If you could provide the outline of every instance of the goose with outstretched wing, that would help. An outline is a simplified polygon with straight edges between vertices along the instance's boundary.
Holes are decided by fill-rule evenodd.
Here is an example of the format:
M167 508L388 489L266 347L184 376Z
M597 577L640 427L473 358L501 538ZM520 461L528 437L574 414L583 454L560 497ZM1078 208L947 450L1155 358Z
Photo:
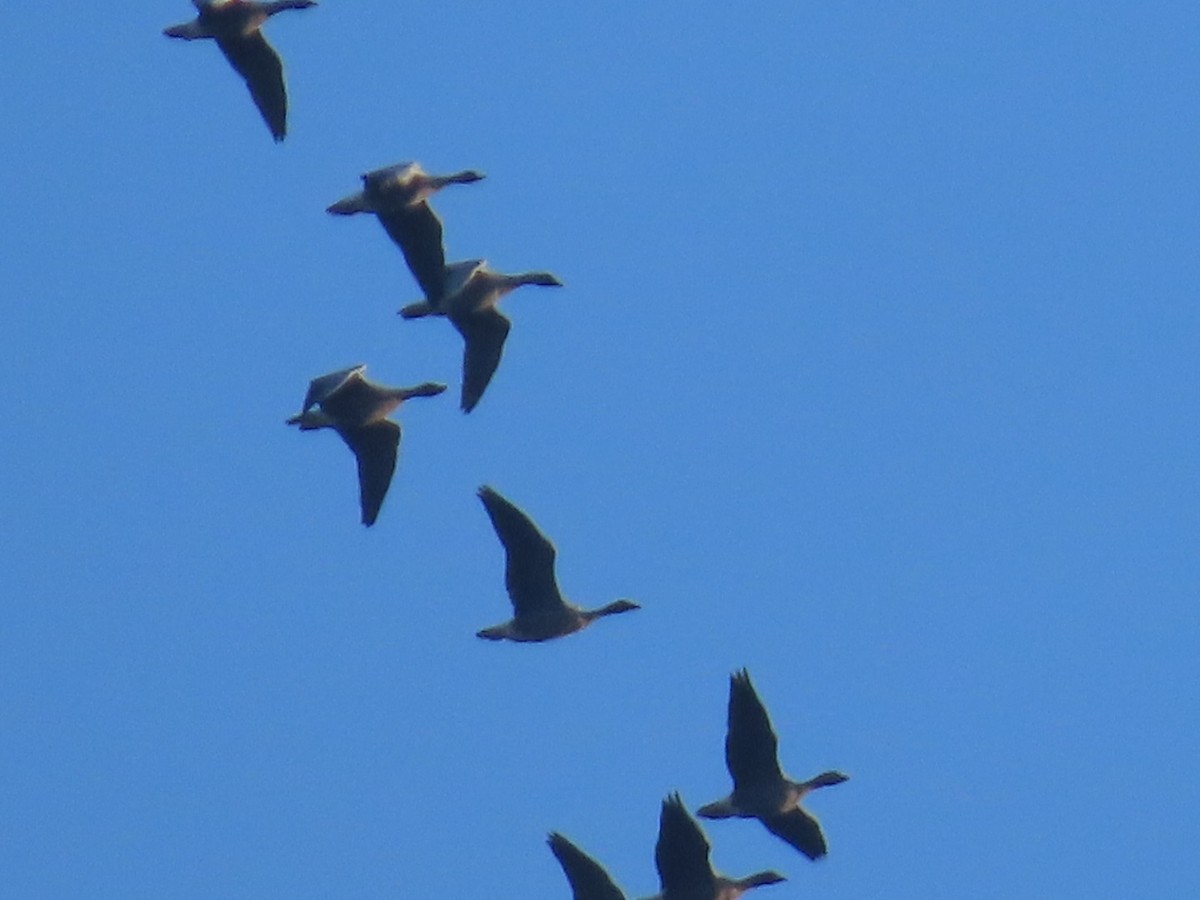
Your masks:
M478 495L505 550L506 559L505 584L515 613L511 620L479 631L476 636L490 640L509 640L519 642L539 642L565 636L584 629L599 618L638 609L639 605L631 600L621 599L597 609L584 609L567 602L559 589L555 574L556 549L525 513L489 486L479 488Z
M166 36L186 40L213 39L234 70L243 78L254 102L276 141L282 141L287 133L287 97L281 59L262 34L262 27L270 17L284 10L304 9L317 5L316 0L275 0L271 2L253 2L249 0L192 0L199 13L195 20L163 29Z
M429 382L410 388L391 388L369 381L363 374L366 365L359 365L312 379L301 412L287 419L287 424L297 426L303 431L331 428L338 434L355 455L360 489L361 522L368 527L375 523L388 490L396 467L401 431L400 425L386 417L406 400L416 396L434 396L446 390L445 384Z
M778 740L767 712L752 684L748 672L744 669L731 675L725 748L727 767L733 781L733 791L727 798L699 808L698 815L708 818L757 818L771 832L814 861L827 854L826 840L818 821L799 804L812 790L845 782L849 777L839 771L827 771L807 781L795 782L785 776L778 762Z

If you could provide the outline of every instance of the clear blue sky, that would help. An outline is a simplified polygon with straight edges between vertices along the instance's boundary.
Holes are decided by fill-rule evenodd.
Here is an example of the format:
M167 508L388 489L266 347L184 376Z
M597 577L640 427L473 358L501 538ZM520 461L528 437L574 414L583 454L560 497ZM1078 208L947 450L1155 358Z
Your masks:
M1200 830L1200 563L1200 304L1200 9L1188 2L729 3L339 2L276 17L267 33L286 61L292 134L277 147L215 46L168 41L159 31L193 13L181 2L6 6L0 13L0 194L3 198L0 369L7 391L0 462L0 892L15 899L569 897L543 836L559 829L604 863L632 897L657 890L652 852L660 798L678 788L692 808L728 790L722 751L728 673L746 665L774 716L786 769L797 778L838 767L852 780L812 797L832 852L812 865L751 822L710 822L716 865L731 874L776 867L792 879L761 898L1194 898ZM456 411L461 340L444 321L400 321L417 288L376 222L325 215L364 170L410 158L436 171L478 167L488 179L438 196L450 259L484 256L501 270L552 269L567 287L517 292L504 303L515 324L497 377L471 417ZM560 583L583 605L633 596L645 608L549 646L485 645L473 631L506 618L502 553L473 490L487 482L528 510L560 547ZM404 406L401 466L376 528L359 526L352 459L337 437L285 428L312 376L361 361L383 383L450 382L450 394Z

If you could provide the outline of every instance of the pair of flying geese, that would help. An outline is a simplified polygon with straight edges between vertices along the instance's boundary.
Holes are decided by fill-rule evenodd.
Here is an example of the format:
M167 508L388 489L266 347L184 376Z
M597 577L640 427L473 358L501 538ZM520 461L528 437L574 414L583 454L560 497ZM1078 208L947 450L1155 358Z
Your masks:
M528 285L559 287L563 284L554 274L542 270L508 275L492 271L481 258L447 264L445 260L442 223L427 201L430 196L448 185L471 183L484 179L484 175L471 169L447 175L429 175L417 163L406 162L362 174L363 189L332 204L326 211L335 215L374 214L402 253L411 272L424 294L424 300L404 306L399 312L406 319L444 315L464 338L461 408L467 414L476 407L498 366L512 323L496 307L501 298L517 288Z
M477 259L447 264L444 256L442 223L427 200L445 185L478 182L484 175L471 171L433 177L411 162L364 173L362 190L331 205L327 211L334 215L374 214L402 253L425 298L400 310L403 317L446 316L465 339L461 409L469 413L479 401L498 366L511 323L496 307L502 296L522 285L561 286L561 282L547 271L504 276ZM831 770L805 782L793 782L783 774L777 759L777 738L765 709L744 670L731 676L725 750L734 791L727 797L697 810L705 818L757 818L773 833L813 860L826 854L826 843L818 822L799 803L810 790L843 782L847 776ZM287 420L302 430L333 428L354 453L357 463L363 524L374 524L394 473L402 429L387 416L408 398L441 394L447 386L429 382L409 388L390 388L367 380L362 364L312 380L301 413ZM555 577L556 548L521 510L489 487L482 487L478 494L506 553L505 583L514 611L513 619L477 632L482 639L540 642L577 632L599 618L640 608L625 598L593 610L580 609L563 598ZM279 11L315 7L315 0L191 0L199 13L194 21L166 28L166 36L188 40L212 39L244 82L276 142L287 134L287 98L281 59L262 34L262 25ZM710 861L710 844L676 793L663 801L655 857L661 885L660 900L734 900L751 888L785 880L772 870L733 880L715 872ZM576 900L624 900L624 895L597 862L556 832L547 841L568 877Z

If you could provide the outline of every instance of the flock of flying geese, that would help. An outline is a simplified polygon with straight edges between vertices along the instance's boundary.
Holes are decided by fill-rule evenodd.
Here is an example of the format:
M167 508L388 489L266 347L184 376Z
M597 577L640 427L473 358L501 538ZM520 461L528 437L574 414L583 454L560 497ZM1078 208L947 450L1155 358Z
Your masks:
M523 285L562 286L552 273L536 271L513 275L496 273L482 259L445 263L442 222L427 201L446 185L472 183L485 177L474 170L434 177L411 161L362 174L362 190L333 203L326 211L335 215L374 214L400 250L425 299L399 310L403 318L446 316L464 339L461 408L467 414L478 404L498 366L511 323L496 307L502 296ZM809 791L847 781L847 775L832 770L800 783L785 777L778 760L777 735L745 669L730 676L725 757L734 788L728 796L696 810L703 818L753 818L812 861L826 855L827 845L818 821L799 804ZM300 413L286 420L303 431L332 428L357 458L362 524L375 523L396 468L401 428L387 416L408 398L434 396L446 391L446 384L428 382L409 388L393 388L370 382L363 364L312 379ZM514 613L512 620L476 632L481 639L538 642L573 634L602 617L640 608L625 598L590 611L566 602L555 579L556 548L523 511L486 485L477 493L506 552L505 582ZM262 34L262 24L279 11L315 7L315 0L191 0L199 13L193 21L165 28L164 35L187 40L212 39L244 82L276 142L287 134L287 99L281 59ZM735 879L718 874L711 865L709 841L676 792L662 801L655 859L661 882L660 900L734 900L751 888L785 881L785 877L771 870ZM560 834L552 833L547 841L571 884L575 900L624 900L624 895L601 865Z

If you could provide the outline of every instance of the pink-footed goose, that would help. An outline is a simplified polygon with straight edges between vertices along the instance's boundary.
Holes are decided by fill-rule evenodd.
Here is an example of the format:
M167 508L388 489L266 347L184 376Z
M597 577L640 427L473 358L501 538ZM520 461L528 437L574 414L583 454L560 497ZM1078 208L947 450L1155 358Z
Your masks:
M303 431L330 428L336 431L356 456L360 493L361 521L370 527L376 520L392 479L396 465L401 434L400 426L386 417L404 401L415 396L434 396L446 390L445 384L428 382L411 388L390 388L368 381L363 375L366 365L359 365L313 379L308 389L301 413L286 420L288 425L297 425Z
M624 598L594 610L585 610L565 601L557 584L555 573L556 549L526 514L490 487L484 486L477 491L496 533L504 547L506 556L505 583L515 614L510 621L480 630L476 636L490 640L508 640L520 642L539 642L565 636L581 630L599 618L641 608L636 602Z
M838 771L827 771L805 782L795 782L785 777L779 765L777 752L778 740L767 713L752 684L745 669L731 675L728 708L728 721L725 745L727 767L733 781L733 792L725 799L700 807L698 815L708 818L756 818L771 832L813 860L827 855L827 844L818 821L800 806L801 799L813 789L838 784L848 780L848 776Z
M649 900L735 900L752 888L784 882L786 878L775 871L763 871L738 879L732 879L715 872L710 861L711 846L698 824L687 811L678 793L668 796L662 803L659 832L655 853L656 865L660 876L661 892Z
M281 59L262 34L261 28L270 17L284 10L304 9L317 5L315 0L274 0L270 2L253 2L249 0L191 0L199 13L193 21L164 29L165 36L187 40L213 39L230 64L246 82L253 100L277 142L283 140L287 132L287 99Z
M406 162L364 173L361 177L364 189L338 201L327 208L329 214L346 216L362 213L375 214L390 238L401 250L409 268L429 303L435 307L439 305L445 288L445 263L442 222L427 202L430 196L450 184L466 184L480 181L486 176L474 170L466 170L447 175L429 175L417 162Z
M476 407L499 364L511 323L497 307L498 300L522 285L561 287L562 283L553 273L538 271L509 275L498 273L488 268L484 260L476 259L449 264L445 270L445 282L442 300L436 306L428 301L411 304L400 309L400 315L408 319L434 315L445 315L464 338L463 379L461 395L461 408L466 414Z

